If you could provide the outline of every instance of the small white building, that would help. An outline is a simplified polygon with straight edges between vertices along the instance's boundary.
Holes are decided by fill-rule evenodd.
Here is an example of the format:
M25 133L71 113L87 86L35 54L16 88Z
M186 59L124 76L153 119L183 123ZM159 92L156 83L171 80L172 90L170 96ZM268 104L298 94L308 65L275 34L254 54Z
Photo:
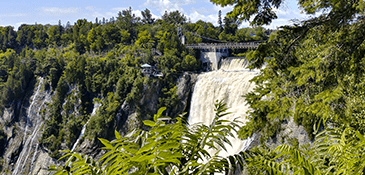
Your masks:
M153 70L151 65L147 64L144 64L140 67L142 67L142 73L150 75L151 73L152 75Z
M148 76L161 77L163 77L163 74L159 72L159 71L155 69L155 67L148 64L144 64L140 67L142 67L142 73Z

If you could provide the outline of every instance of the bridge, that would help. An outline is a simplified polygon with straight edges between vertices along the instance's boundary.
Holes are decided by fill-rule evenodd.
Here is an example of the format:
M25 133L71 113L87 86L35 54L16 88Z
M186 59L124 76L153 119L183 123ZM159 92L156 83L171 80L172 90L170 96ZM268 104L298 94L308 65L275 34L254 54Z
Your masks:
M263 41L258 41L239 43L235 43L223 41L206 37L187 30L181 27L178 27L178 35L182 43L182 44L186 45L186 48L197 49L199 49L201 53L200 56L200 61L201 59L203 65L203 69L207 71L214 70L218 70L222 58L225 58L229 56L229 49L257 49L258 45ZM198 37L215 42L216 43L207 43L189 44L185 44L186 40L186 38L183 34L183 30L192 34Z
M261 42L247 42L243 43L206 43L190 44L186 45L187 48L198 49L212 50L229 49L256 49Z
M256 42L236 43L206 43L190 44L185 46L188 48L195 49L199 49L200 51L200 59L202 62L203 69L206 71L217 70L219 69L220 61L221 63L222 58L225 58L229 56L229 49L256 49L261 42L259 41L254 41ZM184 39L181 40L184 41Z

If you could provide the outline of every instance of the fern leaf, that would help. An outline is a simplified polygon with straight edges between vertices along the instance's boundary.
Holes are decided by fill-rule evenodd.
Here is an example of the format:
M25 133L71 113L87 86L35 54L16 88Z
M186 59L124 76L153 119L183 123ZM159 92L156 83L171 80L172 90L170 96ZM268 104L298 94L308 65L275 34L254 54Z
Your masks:
M104 149L113 149L113 147L108 140L102 138L98 138L102 143L105 147L101 148Z

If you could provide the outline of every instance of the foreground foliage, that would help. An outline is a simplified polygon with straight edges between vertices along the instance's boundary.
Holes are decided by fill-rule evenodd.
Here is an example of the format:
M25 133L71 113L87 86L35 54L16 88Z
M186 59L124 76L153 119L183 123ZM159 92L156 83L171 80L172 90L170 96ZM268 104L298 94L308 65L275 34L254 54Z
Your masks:
M248 102L253 110L250 113L251 119L241 133L244 138L250 136L255 132L260 132L264 135L263 140L272 137L280 131L279 123L293 116L296 123L304 126L312 139L314 138L313 125L332 126L344 129L350 126L357 130L362 134L365 134L364 125L364 80L365 70L363 65L365 61L365 35L365 10L364 1L359 0L349 1L344 0L328 1L324 0L312 1L298 1L298 5L302 12L309 15L317 14L308 20L296 21L290 26L283 26L271 36L268 42L262 44L247 57L251 63L251 68L261 68L265 65L260 74L252 80L258 87L246 96ZM278 8L283 4L283 0L238 3L230 0L225 1L211 0L213 2L225 6L230 4L236 7L229 15L234 18L239 18L248 20L251 15L254 19L251 24L268 23L277 16L272 8ZM245 11L241 9L250 9Z
M156 115L154 115L153 121L146 119L143 123L151 128L147 131L137 129L133 130L123 137L115 130L116 139L112 141L104 139L99 139L105 147L101 148L107 151L98 161L91 157L77 153L71 152L60 158L67 160L65 166L50 168L58 174L66 174L70 173L81 174L134 174L138 175L143 174L208 174L220 172L229 171L230 167L230 160L218 156L218 151L226 149L225 144L231 145L230 141L226 138L229 136L234 137L233 133L235 133L238 126L236 121L232 121L223 120L222 117L229 114L224 103L220 102L216 104L216 115L212 123L208 126L201 124L188 126L181 117L177 117L173 124L169 124L172 119L162 115L166 108L161 108ZM213 155L209 154L208 150L215 150Z
M315 143L311 146L309 144L298 147L296 146L285 144L281 145L274 149L264 148L263 147L250 150L240 154L245 158L246 164L245 164L250 174L267 174L271 175L284 174L298 174L309 175L332 174L341 174L345 175L358 174L364 174L365 168L364 157L365 159L365 141L364 136L352 128L348 128L344 131L337 129L328 129L317 134Z

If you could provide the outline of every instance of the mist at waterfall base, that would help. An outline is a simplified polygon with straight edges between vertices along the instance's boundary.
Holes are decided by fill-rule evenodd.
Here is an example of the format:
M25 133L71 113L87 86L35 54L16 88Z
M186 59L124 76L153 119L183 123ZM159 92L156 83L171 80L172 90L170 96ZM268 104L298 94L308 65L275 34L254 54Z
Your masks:
M259 70L251 70L247 69L247 61L244 59L230 59L229 58L222 60L221 65L219 70L204 73L198 76L198 80L195 85L191 103L190 113L188 121L190 125L201 123L209 126L215 117L214 106L217 100L222 100L227 104L228 110L231 114L224 116L224 119L232 121L236 118L244 124L247 120L246 118L249 108L245 101L244 95L253 90L256 84L249 82L253 77L259 74ZM219 156L226 157L247 149L252 142L254 138L249 138L245 140L241 140L237 138L229 138L232 144L232 147L226 143L227 152L221 149L218 154ZM217 152L213 150L208 151L212 156Z

